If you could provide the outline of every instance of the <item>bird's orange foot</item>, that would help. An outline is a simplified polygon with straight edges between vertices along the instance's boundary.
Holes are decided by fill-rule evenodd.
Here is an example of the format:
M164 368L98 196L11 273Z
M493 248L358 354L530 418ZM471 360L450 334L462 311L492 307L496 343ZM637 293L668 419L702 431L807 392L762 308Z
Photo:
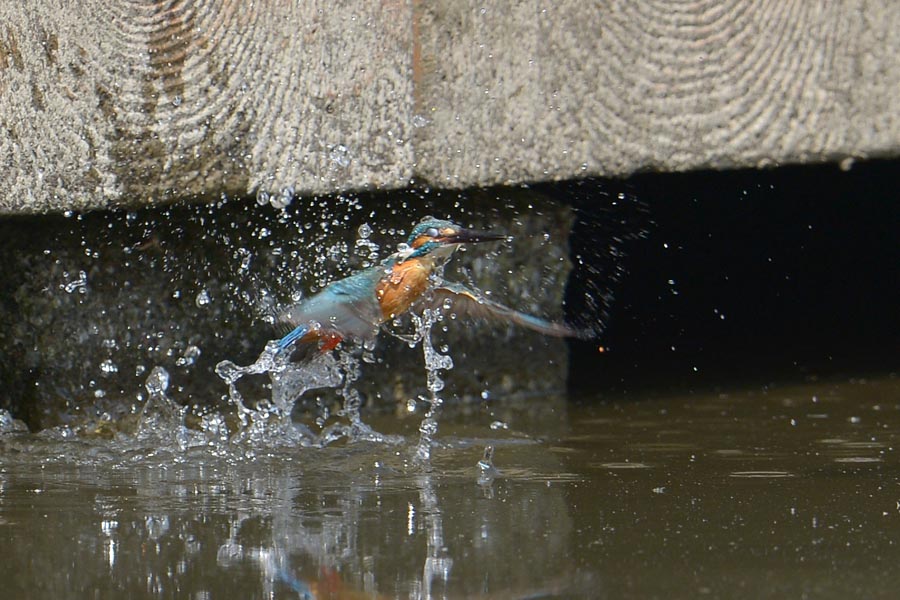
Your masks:
M335 333L329 333L321 336L321 342L320 351L323 353L329 352L335 348L342 342L343 338L339 335Z

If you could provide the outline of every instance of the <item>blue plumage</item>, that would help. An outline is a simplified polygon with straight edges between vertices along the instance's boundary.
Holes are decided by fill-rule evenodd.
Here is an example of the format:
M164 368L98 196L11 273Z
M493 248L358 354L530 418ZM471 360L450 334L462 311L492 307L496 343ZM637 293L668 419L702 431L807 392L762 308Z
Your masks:
M278 341L279 351L283 351L305 336L319 340L322 351L335 347L342 339L349 338L360 340L373 339L382 323L417 303L450 300L455 311L467 313L477 317L492 318L514 323L547 335L565 337L584 335L564 325L548 322L493 302L478 292L453 283L434 281L422 286L422 278L413 281L403 278L412 272L409 264L416 261L418 269L416 277L420 277L424 268L429 274L444 263L461 244L502 240L502 235L465 229L449 221L427 217L414 227L405 246L379 264L332 283L319 292L286 309L278 319L293 329Z
M284 350L297 340L309 332L310 328L308 324L298 326L279 340L278 347L280 351Z

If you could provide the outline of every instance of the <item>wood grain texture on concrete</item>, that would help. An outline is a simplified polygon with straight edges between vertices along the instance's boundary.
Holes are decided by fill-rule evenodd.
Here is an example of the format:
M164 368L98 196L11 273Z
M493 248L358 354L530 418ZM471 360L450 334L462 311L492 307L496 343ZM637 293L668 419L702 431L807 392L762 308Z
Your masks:
M404 2L307 1L301 2L221 0L180 1L84 0L49 0L35 3L0 2L0 211L12 212L160 202L183 197L216 198L222 194L246 194L260 188L278 191L292 187L307 192L325 192L364 187L397 187L409 182L413 151L406 142L411 125L408 99L411 95L411 12Z
M686 0L675 2L614 0L586 3L578 0L517 2L498 4L437 0L421 3L417 97L417 109L429 122L416 133L417 176L437 185L454 186L568 178L586 174L623 175L642 170L679 170L757 166L897 154L900 145L900 11L895 1L814 2L803 0Z
M348 190L399 188L413 180L449 188L599 175L624 176L637 171L743 167L896 155L900 146L900 15L895 0L820 2L801 0L599 0L532 0L489 3L460 0L305 1L175 0L47 0L40 2L0 2L0 213L96 208L263 192L313 194Z

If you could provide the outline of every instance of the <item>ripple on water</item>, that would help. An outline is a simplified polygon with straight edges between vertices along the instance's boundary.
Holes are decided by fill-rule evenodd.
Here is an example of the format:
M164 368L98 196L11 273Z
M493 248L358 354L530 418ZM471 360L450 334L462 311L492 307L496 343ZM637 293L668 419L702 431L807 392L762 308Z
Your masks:
M733 456L738 457L742 457L746 455L745 451L738 449L732 449L724 448L722 449L717 449L712 451L713 454L724 457L731 457Z
M648 469L652 467L646 463L638 462L606 462L604 463L594 463L590 464L591 467L609 470L625 470Z
M508 480L541 483L582 483L588 480L584 475L577 473L562 471L554 472L518 467L507 467L498 472L503 479Z
M737 471L729 473L729 477L739 478L766 479L788 478L796 476L794 474L788 471L766 470L754 470L752 471Z
M822 439L818 440L819 443L846 448L859 449L880 449L886 447L884 443L872 440L854 441L841 438L831 438L827 439Z
M858 442L846 442L842 444L845 448L866 449L880 449L886 447L883 443L872 441L860 441Z
M672 452L690 451L698 449L695 444L674 442L649 442L645 443L634 443L629 445L630 449L640 452L659 452L663 453Z

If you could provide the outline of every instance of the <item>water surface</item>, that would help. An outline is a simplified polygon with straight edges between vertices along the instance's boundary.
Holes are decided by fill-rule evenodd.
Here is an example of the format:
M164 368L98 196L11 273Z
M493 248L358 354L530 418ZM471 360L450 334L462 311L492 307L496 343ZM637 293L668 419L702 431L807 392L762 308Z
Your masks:
M900 585L900 472L896 449L900 424L900 383L895 375L679 395L595 399L583 405L545 396L505 403L494 401L443 415L431 464L412 460L420 415L366 418L379 431L406 435L406 445L361 443L316 448L213 445L184 449L159 443L9 431L0 437L0 571L5 597L58 598L501 598L892 597ZM483 462L486 447L493 448L492 464Z

